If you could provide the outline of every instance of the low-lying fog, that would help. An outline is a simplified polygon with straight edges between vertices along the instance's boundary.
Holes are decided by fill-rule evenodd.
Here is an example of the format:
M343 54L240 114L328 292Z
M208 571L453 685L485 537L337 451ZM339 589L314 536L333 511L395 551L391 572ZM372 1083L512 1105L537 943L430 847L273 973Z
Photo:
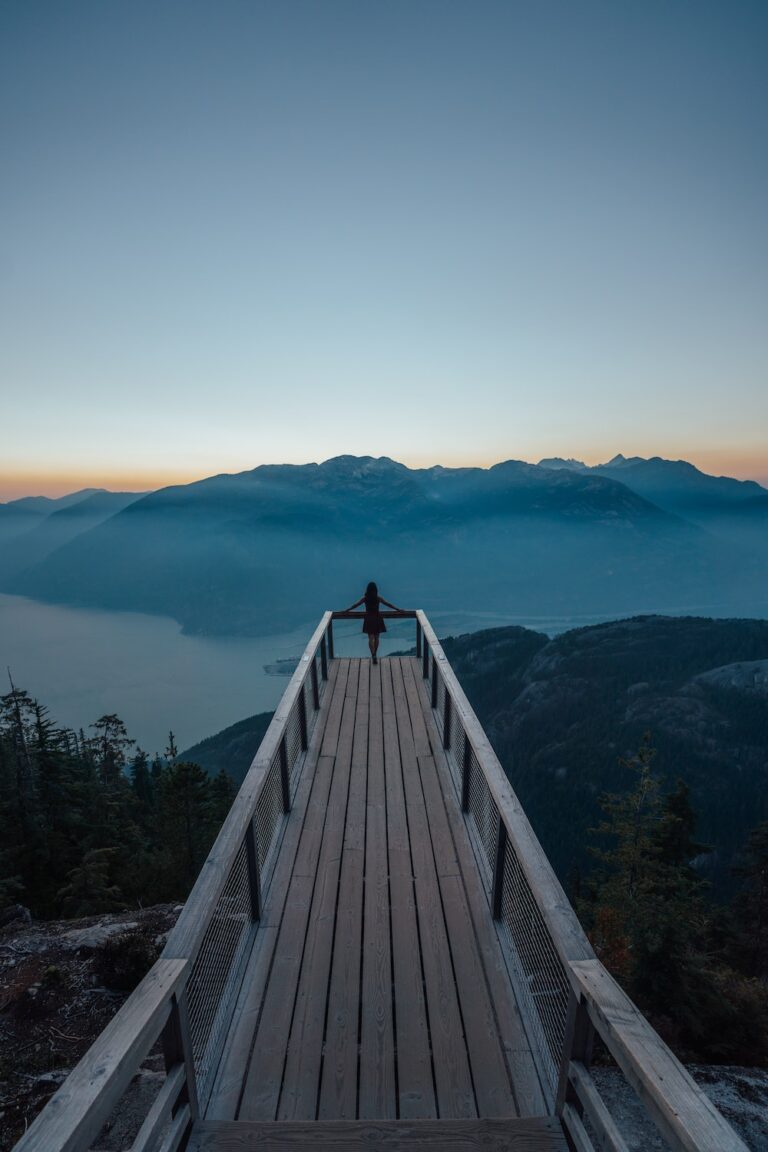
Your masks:
M7 666L16 684L44 703L57 723L72 728L86 727L103 714L116 712L125 722L131 736L150 753L165 749L169 728L174 731L179 748L186 747L253 713L273 709L288 682L287 676L266 672L264 666L300 655L318 620L311 620L291 633L254 639L210 638L183 635L175 620L141 614L73 609L0 594L0 668L4 684L0 693L7 691ZM552 634L599 619L518 618L467 614L435 614L431 620L440 635L516 623ZM362 655L368 650L357 621L340 621L335 624L337 654ZM391 622L381 648L382 653L410 647L414 641L414 622Z

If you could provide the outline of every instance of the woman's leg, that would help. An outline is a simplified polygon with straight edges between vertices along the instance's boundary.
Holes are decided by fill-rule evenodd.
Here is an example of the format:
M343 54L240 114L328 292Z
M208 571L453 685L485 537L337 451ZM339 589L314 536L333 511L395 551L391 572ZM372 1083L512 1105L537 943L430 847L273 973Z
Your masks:
M378 643L378 638L375 634L369 633L368 636L368 641L370 652L372 657L374 657L376 652L376 648Z
M377 655L379 643L379 636L377 633L373 638L373 644L372 653L375 662L377 659Z

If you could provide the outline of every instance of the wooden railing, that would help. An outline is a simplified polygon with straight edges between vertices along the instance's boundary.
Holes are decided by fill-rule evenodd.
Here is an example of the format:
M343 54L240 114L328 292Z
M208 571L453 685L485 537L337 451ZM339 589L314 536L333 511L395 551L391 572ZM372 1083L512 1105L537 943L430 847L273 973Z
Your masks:
M597 959L423 611L383 613L387 617L416 619L416 652L502 946L550 1111L560 1116L575 1152L626 1152L626 1145L588 1070L596 1031L674 1152L748 1152L742 1142ZM303 654L248 773L159 960L18 1142L15 1152L86 1152L113 1112L156 1041L161 1040L166 1070L164 1081L131 1145L131 1152L174 1152L184 1146L194 1121L205 1112L286 822L334 656L333 619L361 618L362 613L326 612Z
M627 1146L589 1071L595 1030L673 1152L748 1152L747 1148L597 958L521 806L424 613L418 611L416 650L447 760L475 852L544 1092L552 1111L560 1117L575 1152L627 1152Z
M172 1152L184 1146L195 1119L205 1110L260 917L263 896L268 888L285 824L329 674L332 651L332 613L326 612L302 655L246 777L164 949L162 955L16 1145L16 1152L85 1152L113 1114L132 1079L157 1041L161 1040L167 1074L131 1146L131 1152Z

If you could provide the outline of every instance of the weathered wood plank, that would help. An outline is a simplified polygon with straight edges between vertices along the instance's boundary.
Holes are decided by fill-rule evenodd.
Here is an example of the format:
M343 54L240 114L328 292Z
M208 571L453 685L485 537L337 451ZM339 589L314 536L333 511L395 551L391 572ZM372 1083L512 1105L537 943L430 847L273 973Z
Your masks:
M629 1152L629 1148L607 1107L601 1097L587 1067L579 1061L570 1061L568 1077L579 1100L584 1109L597 1136L597 1147L600 1152Z
M186 1139L191 1125L191 1111L188 1104L184 1104L175 1114L159 1148L159 1152L178 1152L187 1141Z
M440 897L410 718L406 707L397 709L398 734L406 800L415 883L418 918L438 1104L441 1117L468 1118L476 1116L476 1105L446 930ZM396 701L404 696L403 669L401 660L392 660L393 688Z
M575 1152L597 1152L579 1114L571 1104L567 1103L563 1107L562 1120L563 1126L573 1146Z
M400 1118L434 1118L437 1114L417 919L415 894L392 678L392 662L388 660L382 667L383 728L386 787L392 942L398 1077L398 1105Z
M332 783L328 799L328 807L317 866L317 873L289 1041L277 1116L279 1120L315 1120L323 1047L323 1038L341 858L350 775L360 661L353 661L350 667Z
M365 1152L371 1148L394 1152L513 1152L567 1152L567 1146L559 1122L550 1118L511 1119L504 1120L434 1120L335 1122L317 1122L313 1124L251 1124L203 1122L195 1126L187 1152L281 1152L286 1149L316 1148L322 1152Z
M542 848L482 727L470 705L455 675L429 622L423 612L417 611L417 618L422 626L425 639L434 653L442 676L451 694L452 704L459 716L483 771L495 803L505 822L509 834L529 883L536 894L537 901L562 961L567 966L568 961L594 959L594 952Z
M342 665L337 676L337 685L330 708L314 783L288 890L285 913L281 925L239 1110L239 1118L251 1120L274 1120L282 1084L286 1050L294 1006L320 850L336 756L323 754L327 748L336 749L343 712L347 679L347 665ZM327 742L331 724L337 730L332 743Z
M186 1068L184 1063L178 1063L169 1070L131 1146L130 1152L154 1152L159 1137L171 1114L186 1080Z
M16 1145L17 1152L73 1152L90 1146L135 1074L140 1063L159 1035L169 1015L171 998L182 986L188 972L188 961L160 958L102 1032Z
M349 789L327 1010L325 1045L318 1108L319 1119L356 1119L357 1112L358 1033L360 992L366 790L367 786L367 764L370 661L361 661Z
M394 1119L397 1115L392 1008L392 981L384 762L381 663L371 666L368 742L368 782L366 807L365 877L364 882L361 1033L358 1111L359 1119Z
M232 1024L206 1114L210 1120L229 1120L235 1118L243 1088L243 1083L263 1002L265 987L285 908L293 868L305 820L318 761L318 755L336 682L339 663L335 661L330 668L328 685L311 739L304 770L299 782L268 892L265 900L252 954L244 974L242 990L234 1011Z
M412 660L411 671L417 684L431 744L435 749L435 767L444 805L453 834L454 847L459 864L478 947L494 1006L499 1033L505 1053L517 1104L517 1113L522 1116L547 1116L548 1111L498 936L495 924L491 921L489 900L478 869L473 849L466 828L451 770L445 752L438 746L437 733L431 713L427 688L420 676L420 663Z
M263 783L284 731L286 721L308 675L315 649L332 615L326 612L309 642L281 700L248 772L180 915L170 934L162 954L163 958L186 958L194 960L202 943L212 915L244 838L246 828L253 815Z
M448 875L439 878L444 909L463 1017L465 1035L477 1100L478 1113L483 1117L494 1118L516 1114L517 1107L499 1035L494 1010L488 991L460 878Z
M571 962L571 970L579 991L585 1000L591 1020L656 1125L673 1148L691 1152L747 1152L746 1146L713 1104L703 1089L698 1085L598 960Z

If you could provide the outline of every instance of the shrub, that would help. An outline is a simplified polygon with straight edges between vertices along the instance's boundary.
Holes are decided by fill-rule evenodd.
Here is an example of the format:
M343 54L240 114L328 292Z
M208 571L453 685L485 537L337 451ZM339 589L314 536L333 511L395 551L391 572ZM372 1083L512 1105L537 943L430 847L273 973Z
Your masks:
M140 932L125 932L107 940L97 955L95 969L98 978L105 987L117 991L132 991L151 967L157 958L158 950L154 943Z

